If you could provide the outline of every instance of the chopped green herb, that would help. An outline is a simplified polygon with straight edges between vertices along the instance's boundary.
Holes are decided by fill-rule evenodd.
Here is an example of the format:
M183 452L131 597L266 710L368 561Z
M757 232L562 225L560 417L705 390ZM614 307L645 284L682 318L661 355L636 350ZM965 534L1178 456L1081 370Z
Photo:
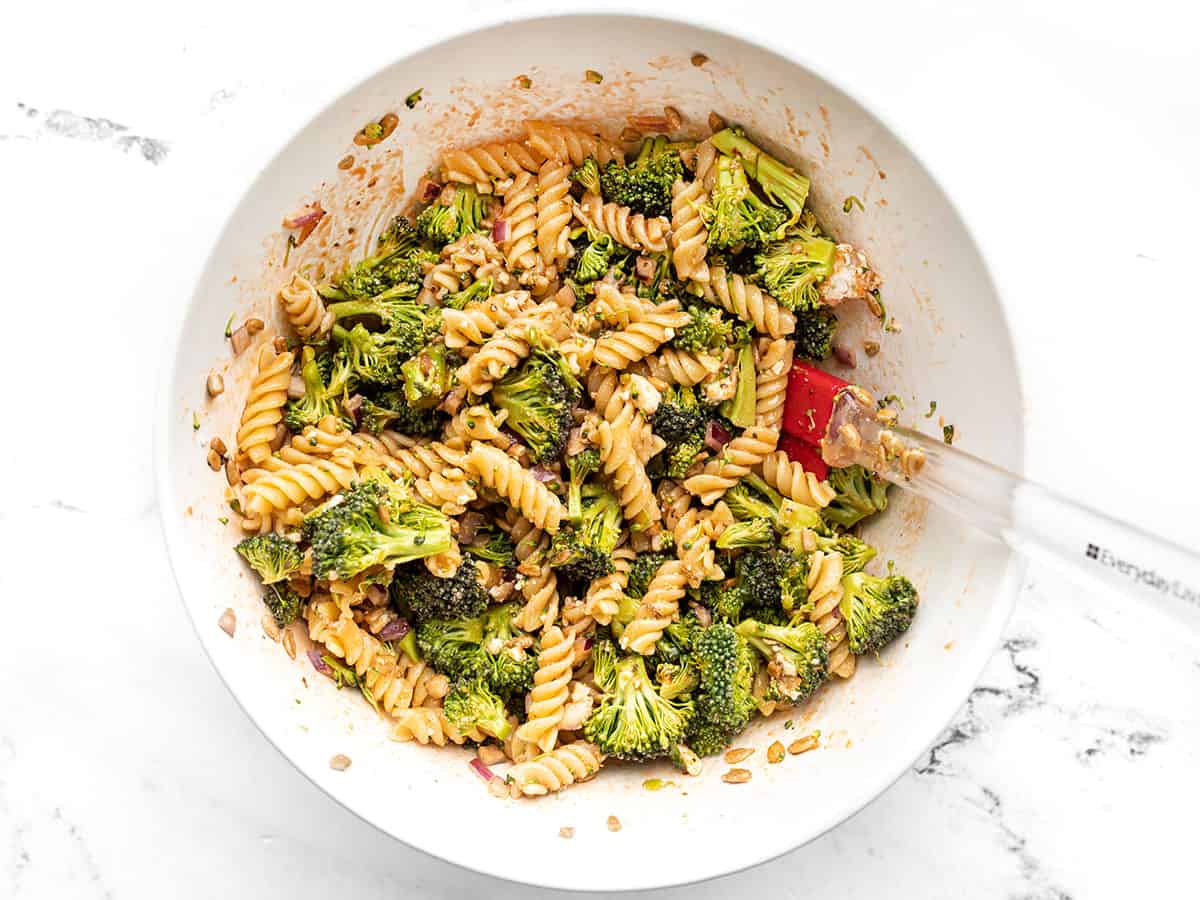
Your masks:
M227 321L224 332L224 336L229 339L232 335L232 323L234 319L236 313L231 313Z
M287 243L285 249L285 255L283 263L286 267L290 256L290 250L296 246L295 235L289 234L287 239Z
M787 729L791 729L795 726L793 720L789 719L784 722L783 728Z
M418 89L409 94L405 99L405 104L407 108L412 109L419 103L422 98L423 87Z
M955 436L955 426L951 424L943 426L943 442L948 445L952 444Z
M861 200L855 195L851 195L846 198L842 207L844 213L850 213L853 208L857 207L860 210L866 210Z
M200 420L197 412L193 411L192 418L192 426L194 431L198 431L201 426Z
M878 401L878 408L881 410L893 403L897 405L900 409L904 409L904 402L900 396L893 394L888 394Z
M226 516L219 516L218 521L223 525L228 525L230 519Z
M358 686L358 679L356 673L351 669L343 664L342 661L330 654L323 654L321 658L330 668L333 672L332 678L339 689L344 686Z
M931 400L928 412L923 416L926 418L931 418L937 410L937 404L936 400Z
M238 498L234 498L229 501L229 506L232 510L240 515L242 512L240 504L240 500Z

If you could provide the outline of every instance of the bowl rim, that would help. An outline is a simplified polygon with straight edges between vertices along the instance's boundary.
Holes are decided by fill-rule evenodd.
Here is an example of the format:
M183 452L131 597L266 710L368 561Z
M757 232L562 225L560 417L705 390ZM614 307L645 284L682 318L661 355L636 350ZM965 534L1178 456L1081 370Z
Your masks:
M890 132L940 192L979 254L983 275L1000 301L999 313L1012 351L1022 437L1027 433L1026 397L1010 314L971 221L938 180L906 131L864 98L851 73L832 73L772 36L753 32L739 21L700 11L683 11L657 4L649 9L625 2L609 5L595 0L567 9L558 3L533 0L476 15L469 27L430 25L422 38L403 48L397 56L347 72L347 85L325 96L317 107L281 124L281 139L268 143L235 191L221 195L222 214L213 233L191 257L198 267L187 278L187 300L171 310L160 360L152 451L159 522L176 591L208 662L237 705L265 739L312 785L354 816L391 839L450 864L510 883L585 893L659 889L697 883L742 872L810 844L866 808L890 788L937 738L938 733L903 742L904 751L896 753L897 765L880 769L861 791L837 807L831 806L812 833L800 841L785 835L758 845L763 848L728 868L719 863L685 880L656 878L653 871L640 872L638 882L597 888L583 888L549 878L539 879L536 867L518 877L497 873L475 865L465 852L421 845L418 835L402 837L372 820L313 778L307 767L252 714L215 659L207 638L188 603L175 558L185 545L178 516L168 512L164 501L171 496L168 449L174 364L187 337L184 326L194 300L198 276L206 270L230 221L263 171L282 155L301 129L326 113L385 69L417 53L434 50L454 40L505 25L542 20L600 18L631 19L685 26L730 38L805 69L841 91ZM995 652L1013 610L1029 564L1011 549L993 594L992 608L980 627L982 638L961 666L975 684ZM940 726L944 730L968 699L970 688ZM1027 446L1023 439L1016 470L1023 471L1027 457Z

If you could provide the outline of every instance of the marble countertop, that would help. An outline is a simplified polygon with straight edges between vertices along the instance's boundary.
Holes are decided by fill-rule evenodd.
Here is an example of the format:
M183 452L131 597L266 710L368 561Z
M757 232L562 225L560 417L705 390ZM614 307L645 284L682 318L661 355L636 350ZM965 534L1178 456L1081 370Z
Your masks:
M9 414L0 453L9 480L0 503L0 588L7 635L0 670L0 895L7 898L497 896L548 896L458 869L391 841L329 800L280 757L238 708L205 659L177 597L159 531L149 443L159 349L172 302L156 282L164 228L187 240L187 213L169 195L172 162L190 147L217 142L251 159L353 78L396 52L389 30L334 17L330 6L299 1L273 9L224 1L187 6L124 2L65 9L27 4L10 15L0 43L0 160L6 172L0 246L6 247L10 333L6 371L37 399L38 421ZM1197 14L1157 0L1136 7L1083 3L888 3L847 0L817 18L847 37L802 50L904 128L971 220L1011 307L1028 392L1029 474L1108 512L1200 546L1193 467L1170 478L1143 475L1134 454L1104 439L1116 412L1143 409L1149 422L1180 409L1172 387L1153 392L1123 373L1136 364L1163 385L1194 386L1197 292L1191 275L1200 195ZM860 814L806 847L740 875L664 894L676 897L774 896L1063 898L1179 895L1195 884L1191 806L1200 798L1200 652L1193 638L1146 619L1134 605L1077 589L1052 571L1033 565L1002 643L963 710L905 776ZM408 41L493 4L448 2L410 12L376 6L371 16L395 16ZM1194 453L1194 415L1175 444ZM716 2L692 5L718 16Z

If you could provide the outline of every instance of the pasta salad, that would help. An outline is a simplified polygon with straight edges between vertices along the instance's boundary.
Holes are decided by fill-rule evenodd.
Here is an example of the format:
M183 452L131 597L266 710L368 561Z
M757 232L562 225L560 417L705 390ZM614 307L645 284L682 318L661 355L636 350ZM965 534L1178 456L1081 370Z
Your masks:
M827 235L807 207L809 181L735 128L721 126L702 140L650 135L633 148L576 125L527 120L520 138L445 151L404 215L391 218L356 259L334 268L299 264L277 297L291 331L283 335L234 333L235 348L257 353L233 451L219 450L245 538L236 549L261 578L274 635L340 686L355 687L402 741L475 746L493 793L533 798L590 778L606 763L668 757L692 775L758 717L804 704L829 681L850 678L859 656L876 652L909 628L918 602L914 586L902 575L866 572L877 551L854 533L859 522L887 507L886 486L858 467L828 470L820 460L790 455L779 430L792 360L821 360L832 354L839 304L860 300L877 311L880 280L860 251ZM286 219L289 247L299 247L321 222L320 205Z

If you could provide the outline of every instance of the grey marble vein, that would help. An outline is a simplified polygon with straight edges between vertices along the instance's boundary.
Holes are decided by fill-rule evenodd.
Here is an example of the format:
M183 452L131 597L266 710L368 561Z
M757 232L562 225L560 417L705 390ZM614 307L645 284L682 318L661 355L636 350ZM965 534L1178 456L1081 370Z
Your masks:
M1004 847L1017 862L1021 883L1019 888L1009 892L1010 900L1071 900L1072 894L1051 880L1038 856L1031 850L1028 839L1023 835L1008 821L1003 800L997 792L986 786L980 786L981 798L975 802L1001 834Z
M44 114L36 108L19 102L17 107L30 119L40 121L40 132L67 139L108 144L126 153L134 152L150 163L158 165L166 159L170 151L169 143L162 139L131 133L129 127L104 117L85 116L68 110L58 109ZM31 137L27 135L6 135L10 138Z

